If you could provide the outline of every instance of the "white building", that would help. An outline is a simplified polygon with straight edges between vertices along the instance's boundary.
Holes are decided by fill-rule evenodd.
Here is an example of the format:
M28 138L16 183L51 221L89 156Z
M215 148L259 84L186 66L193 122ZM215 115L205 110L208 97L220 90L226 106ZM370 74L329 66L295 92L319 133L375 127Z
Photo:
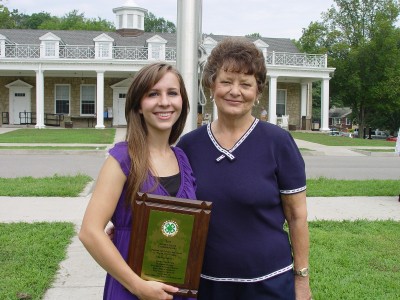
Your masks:
M74 127L92 127L100 128L126 125L124 113L125 97L133 75L144 66L158 60L163 60L176 65L177 49L176 34L144 32L144 17L146 9L138 7L133 1L127 1L125 5L112 10L116 16L116 32L40 30L0 29L0 98L1 126L14 126L20 124L31 124L38 128L49 126L69 126L71 120ZM321 81L321 116L316 116L321 122L321 130L329 130L329 81L334 69L327 66L327 55L301 54L290 39L270 38L249 38L261 49L265 56L268 70L268 84L260 100L260 105L254 108L254 115L258 117L262 107L267 108L269 121L276 124L288 119L289 128L310 129L312 113L311 82ZM214 107L200 94L198 110L200 123L209 121L213 114ZM202 44L207 53L225 36L203 35Z

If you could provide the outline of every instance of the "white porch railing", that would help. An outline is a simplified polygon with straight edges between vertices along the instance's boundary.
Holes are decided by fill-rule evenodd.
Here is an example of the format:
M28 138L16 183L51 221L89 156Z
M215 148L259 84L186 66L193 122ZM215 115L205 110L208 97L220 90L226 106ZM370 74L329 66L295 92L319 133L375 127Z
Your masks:
M276 52L267 53L266 60L268 65L275 65L296 66L315 67L319 68L323 68L327 67L327 56L323 54L312 54L296 53Z
M117 46L113 47L113 58L116 59L139 60L147 60L148 58L148 48L146 47L130 47Z
M5 52L3 57L10 58L40 58L40 45L35 45L11 44L5 46Z
M266 61L267 65L298 66L304 67L327 68L327 55L321 54L288 53L286 52L269 52L266 56ZM33 59L40 58L41 46L39 45L28 45L6 44L4 53L0 53L0 58ZM95 45L59 45L59 58L66 59L77 59L81 60L90 59L95 59ZM149 56L148 47L120 46L113 46L112 59L123 60L147 60ZM176 61L176 48L166 47L165 50L165 60L170 61Z
M93 46L79 45L73 45L75 46L69 45L60 45L59 48L59 58L70 59L94 59L95 57L95 47Z

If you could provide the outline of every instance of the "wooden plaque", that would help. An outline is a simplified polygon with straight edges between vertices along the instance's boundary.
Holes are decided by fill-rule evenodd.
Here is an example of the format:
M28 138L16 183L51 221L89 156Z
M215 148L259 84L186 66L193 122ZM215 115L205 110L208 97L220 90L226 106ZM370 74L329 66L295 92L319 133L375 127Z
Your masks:
M198 290L205 246L211 210L212 202L148 194L138 193L135 198L133 208L131 237L129 247L128 263L134 272L144 279L159 281L175 286L181 289L175 294L196 298Z

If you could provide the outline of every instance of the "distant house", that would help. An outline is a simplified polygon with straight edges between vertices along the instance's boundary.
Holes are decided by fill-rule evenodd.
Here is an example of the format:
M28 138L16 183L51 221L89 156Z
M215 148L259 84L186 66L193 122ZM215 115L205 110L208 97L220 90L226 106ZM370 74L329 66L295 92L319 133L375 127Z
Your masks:
M93 127L126 126L124 110L126 95L134 74L144 66L156 61L163 60L175 65L177 54L177 34L144 32L144 15L147 10L138 6L131 1L127 1L125 5L112 9L116 16L116 32L83 31L0 29L0 100L1 126L12 126L24 124L30 124L38 128L53 126ZM328 118L329 98L329 81L335 68L327 68L327 55L301 53L290 39L278 38L248 38L264 53L268 71L268 84L260 99L260 104L254 107L254 115L259 116L263 106L268 112L268 121L275 124L281 122L283 117L288 120L289 128L310 129L304 120L312 120L312 82L321 80L321 130L329 130ZM215 118L215 108L206 95L200 93L197 110L201 125ZM224 36L204 35L201 42L206 56Z
M339 108L337 107L332 107L329 111L329 127L341 130L347 129L351 129L353 128L353 124L351 116L352 112L352 109L348 107Z

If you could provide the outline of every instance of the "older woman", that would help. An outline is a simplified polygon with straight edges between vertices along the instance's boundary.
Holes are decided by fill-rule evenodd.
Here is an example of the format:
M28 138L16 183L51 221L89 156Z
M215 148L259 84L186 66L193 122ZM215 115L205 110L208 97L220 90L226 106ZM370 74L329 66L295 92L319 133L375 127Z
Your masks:
M218 119L183 136L177 146L183 149L189 159L196 178L198 198L213 201L213 208L206 248L199 294L199 300L244 299L310 299L311 295L309 284L308 270L309 242L306 202L306 181L304 161L294 141L289 133L272 124L258 120L252 114L252 108L257 102L266 84L266 68L263 55L254 44L243 38L228 38L219 43L210 54L202 78L204 86L208 88L218 110ZM289 236L284 228L285 221L288 225Z

